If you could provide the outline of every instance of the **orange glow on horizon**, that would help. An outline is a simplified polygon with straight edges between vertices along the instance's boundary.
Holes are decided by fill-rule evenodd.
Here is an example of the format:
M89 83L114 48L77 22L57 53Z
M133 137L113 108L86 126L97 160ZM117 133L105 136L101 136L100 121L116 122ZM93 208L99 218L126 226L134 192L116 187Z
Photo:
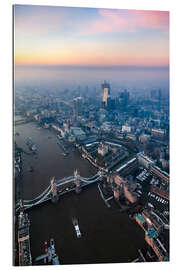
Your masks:
M107 66L169 66L169 12L159 11L127 10L72 8L59 7L21 6L15 6L15 19L14 23L15 29L15 50L14 63L17 65L58 65Z
M14 58L14 63L17 65L53 65L65 65L69 66L73 65L96 66L147 66L168 66L169 64L169 58L159 57L150 57L136 56L138 57L131 56L127 56L117 57L116 59L112 58L111 59L105 56L99 55L94 55L90 57L87 56L86 58L82 57L77 56L79 55L73 56L69 56L69 57L61 55L35 55L27 54L25 55L21 54L17 54Z

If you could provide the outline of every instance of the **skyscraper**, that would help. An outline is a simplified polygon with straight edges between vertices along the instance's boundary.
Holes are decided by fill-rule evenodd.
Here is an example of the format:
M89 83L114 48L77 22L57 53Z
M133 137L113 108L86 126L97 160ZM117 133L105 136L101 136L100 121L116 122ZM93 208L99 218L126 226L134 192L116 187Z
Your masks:
M121 92L119 96L121 105L123 109L126 109L129 102L130 93L129 95L129 93L126 89L122 92Z
M82 112L82 105L83 101L82 97L76 97L78 98L74 98L73 101L73 106L74 116L76 119L78 115L79 116Z
M104 82L101 86L102 86L102 104L104 108L108 108L109 107L111 98L110 97L110 84L105 81Z

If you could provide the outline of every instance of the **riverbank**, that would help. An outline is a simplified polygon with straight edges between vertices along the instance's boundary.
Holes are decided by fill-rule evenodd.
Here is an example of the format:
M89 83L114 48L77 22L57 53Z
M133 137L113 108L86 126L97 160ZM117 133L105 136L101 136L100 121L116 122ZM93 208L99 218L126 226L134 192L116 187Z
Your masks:
M23 189L24 199L31 199L35 197L43 191L49 184L52 177L55 176L56 179L60 179L67 176L73 175L74 170L78 169L80 175L85 177L89 177L95 175L97 171L88 161L83 159L80 155L78 151L72 151L68 156L64 156L63 151L57 144L57 137L52 131L38 127L35 123L29 123L25 125L19 125L16 129L20 135L15 138L17 144L25 150L27 150L27 146L25 142L26 138L29 137L36 143L38 150L37 155L31 155L33 156L22 154L23 164ZM33 170L32 172L28 171L31 166Z
M61 264L102 263L109 262L126 262L131 261L138 256L138 249L144 248L146 245L144 238L144 233L134 220L129 219L129 216L125 213L120 213L120 211L107 208L100 196L97 184L95 183L82 190L81 194L70 193L66 194L55 204L48 202L40 206L38 206L28 211L31 224L30 227L30 240L32 256L34 258L44 253L44 241L48 241L53 238L56 244L56 252L59 257ZM56 135L49 130L40 128L34 123L28 123L28 124L16 126L16 130L19 134L16 138L17 144L21 147L26 150L27 147L25 141L27 137L31 137L32 141L36 143L38 150L37 156L23 154L23 189L24 199L31 199L40 194L49 184L50 179L53 175L57 179L72 175L76 168L81 176L88 177L95 175L97 171L89 162L81 157L78 151L73 151L66 157L62 154L62 150L58 147ZM72 222L72 217L78 218L79 226L83 237L78 239L75 233ZM28 171L29 166L33 166L33 171Z
M138 256L138 248L143 248L147 245L144 240L144 233L143 231L134 220L129 219L129 216L125 213L120 213L120 211L107 208L99 194L99 193L96 183L83 190L80 194L71 193L67 194L56 204L48 203L29 211L29 215L31 222L30 232L31 238L32 256L34 258L43 253L43 249L44 241L48 241L52 236L56 242L56 250L62 264L70 264L116 262L126 262L131 261ZM72 217L76 217L78 220L80 229L82 234L82 238L77 238L72 223Z

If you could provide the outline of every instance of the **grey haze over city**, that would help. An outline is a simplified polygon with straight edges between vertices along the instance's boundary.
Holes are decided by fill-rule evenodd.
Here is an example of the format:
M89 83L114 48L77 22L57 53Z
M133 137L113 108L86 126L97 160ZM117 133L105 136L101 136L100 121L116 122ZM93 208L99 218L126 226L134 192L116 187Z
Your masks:
M151 90L153 88L160 88L165 92L169 91L169 67L140 67L142 68L134 67L83 67L45 66L17 66L15 72L15 89L19 88L33 88L49 90L63 90L67 88L72 88L76 89L78 87L95 87L100 89L101 82L105 79L111 83L112 93L120 90L126 88L131 92L138 91L143 95L145 94L147 90Z

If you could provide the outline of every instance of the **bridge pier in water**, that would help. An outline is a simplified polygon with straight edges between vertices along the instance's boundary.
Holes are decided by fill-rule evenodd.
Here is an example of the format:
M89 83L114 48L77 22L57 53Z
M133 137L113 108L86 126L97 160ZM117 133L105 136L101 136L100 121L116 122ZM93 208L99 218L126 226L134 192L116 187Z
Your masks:
M74 179L75 187L75 191L78 195L80 193L82 189L80 185L80 175L78 173L77 168L74 172Z
M51 188L51 201L54 203L58 201L59 197L57 193L57 187L55 179L55 177L53 177L50 182Z

